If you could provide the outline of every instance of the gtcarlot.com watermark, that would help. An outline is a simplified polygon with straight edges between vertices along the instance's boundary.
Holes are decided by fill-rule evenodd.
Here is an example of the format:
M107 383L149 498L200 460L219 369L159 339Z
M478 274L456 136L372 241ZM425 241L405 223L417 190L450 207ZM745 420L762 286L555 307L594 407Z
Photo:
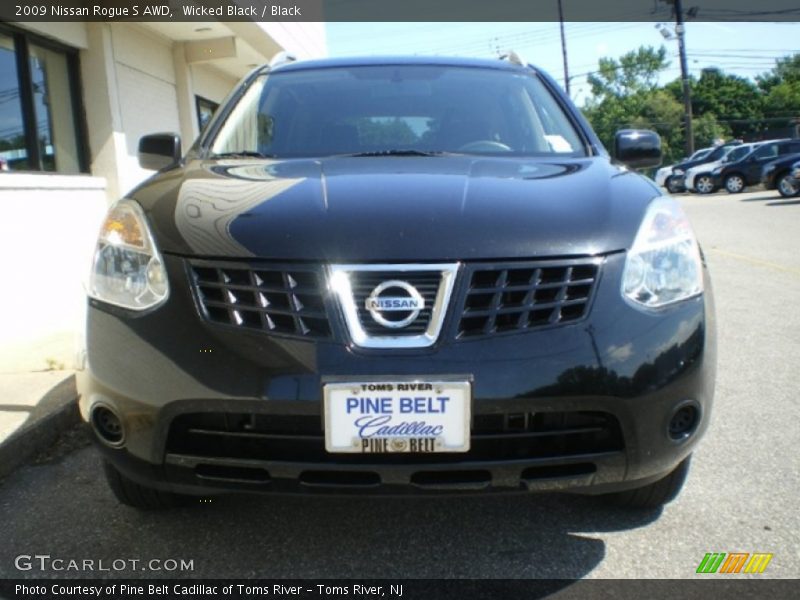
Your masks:
M133 558L100 559L86 558L81 559L54 557L48 554L21 554L16 557L14 561L15 568L20 571L61 572L110 572L143 571L185 572L194 570L194 560L166 558L143 559Z

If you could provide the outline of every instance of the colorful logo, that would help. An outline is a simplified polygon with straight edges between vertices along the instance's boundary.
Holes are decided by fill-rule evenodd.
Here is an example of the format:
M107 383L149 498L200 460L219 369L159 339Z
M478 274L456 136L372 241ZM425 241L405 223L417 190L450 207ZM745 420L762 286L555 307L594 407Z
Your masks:
M700 564L695 572L704 574L715 573L733 574L744 573L763 573L773 556L771 553L706 553Z

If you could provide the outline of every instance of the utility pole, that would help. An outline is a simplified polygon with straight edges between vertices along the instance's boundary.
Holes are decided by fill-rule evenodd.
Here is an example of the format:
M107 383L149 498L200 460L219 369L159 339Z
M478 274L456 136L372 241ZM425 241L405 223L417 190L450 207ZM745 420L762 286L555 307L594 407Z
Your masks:
M565 89L567 96L570 96L570 81L568 67L568 62L567 53L565 32L563 12L562 4L562 0L558 0L558 6L560 26L561 44L562 48L563 64L564 73Z
M676 21L676 32L678 39L684 105L685 141L685 152L687 157L694 153L694 145L692 119L691 91L688 70L684 36L685 32L682 4L682 0L674 0L674 5Z

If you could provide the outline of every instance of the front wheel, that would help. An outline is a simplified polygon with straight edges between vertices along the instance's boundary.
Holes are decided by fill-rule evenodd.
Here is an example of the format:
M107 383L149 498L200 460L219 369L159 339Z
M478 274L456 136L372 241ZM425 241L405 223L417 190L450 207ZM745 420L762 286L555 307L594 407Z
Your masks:
M682 181L679 177L673 176L667 177L666 184L665 183L667 190L672 194L680 193L683 189Z
M695 184L695 188L698 193L703 194L711 194L714 190L714 185L713 178L709 175L701 175L696 178Z
M728 176L725 180L725 188L727 192L733 194L742 192L746 186L744 179L741 175L733 174Z
M777 188L781 196L787 198L796 196L800 194L800 185L796 184L794 179L787 173L780 177L777 184Z
M685 483L689 470L691 455L686 458L671 472L663 478L640 488L610 494L606 496L612 503L622 508L633 509L658 508L670 502L676 498Z
M191 497L158 490L141 485L125 476L108 461L104 461L104 473L108 484L118 501L126 505L143 510L162 510L186 505L191 501Z

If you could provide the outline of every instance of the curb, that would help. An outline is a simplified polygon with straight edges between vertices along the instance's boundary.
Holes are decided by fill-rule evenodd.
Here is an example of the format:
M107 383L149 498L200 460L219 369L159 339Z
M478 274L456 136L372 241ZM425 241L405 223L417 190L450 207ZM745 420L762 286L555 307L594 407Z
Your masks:
M81 420L77 404L77 394L74 374L62 381L47 392L31 415L30 422L25 424L0 444L0 478L4 478L14 470L53 444L63 431L77 424Z

